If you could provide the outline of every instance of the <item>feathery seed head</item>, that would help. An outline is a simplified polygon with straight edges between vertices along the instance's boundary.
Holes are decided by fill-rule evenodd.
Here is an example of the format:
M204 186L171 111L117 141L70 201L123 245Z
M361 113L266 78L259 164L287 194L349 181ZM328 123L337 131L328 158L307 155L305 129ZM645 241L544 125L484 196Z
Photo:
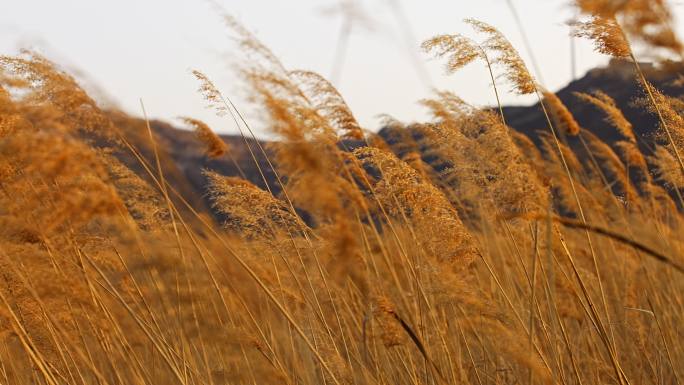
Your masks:
M181 117L180 119L194 128L197 138L205 145L207 156L211 158L218 158L225 154L228 150L227 144L216 134L211 129L207 124L199 120L188 117Z
M466 19L465 22L471 25L474 30L487 36L487 38L482 45L485 50L493 53L494 57L492 63L498 65L504 69L504 77L513 85L516 92L522 95L535 93L537 89L536 82L516 50L500 31L488 24L474 19Z
M622 29L615 18L598 16L594 16L589 20L584 22L576 21L569 24L574 28L572 34L577 37L586 38L594 42L595 51L618 58L625 58L631 56L631 48Z
M673 26L674 22L672 12L666 0L575 0L575 4L581 13L595 18L588 22L596 24L587 28L590 32L584 37L589 37L594 40L601 39L606 41L602 43L596 42L597 46L602 46L608 54L618 57L629 56L630 50L626 41L625 34L634 40L644 43L649 49L648 55L656 56L659 49L681 57L684 46L675 33ZM618 20L622 28L617 26Z
M440 58L447 57L447 61L445 65L445 69L448 74L453 73L477 59L482 57L483 53L482 49L472 40L461 35L439 35L423 42L421 46L424 51L431 54L436 58Z
M567 108L563 102L559 99L555 93L547 91L543 91L544 101L548 108L551 112L557 124L564 129L564 130L568 135L575 136L580 133L580 127L572 114Z
M212 81L203 73L197 70L192 70L192 74L200 83L198 90L203 96L208 103L208 107L214 109L219 116L224 116L229 112L228 108L220 91Z
M600 90L598 90L591 94L576 92L573 94L579 99L593 105L600 109L606 116L604 120L615 128L629 141L636 144L636 138L632 129L632 125L624 116L622 112L616 105L615 100Z

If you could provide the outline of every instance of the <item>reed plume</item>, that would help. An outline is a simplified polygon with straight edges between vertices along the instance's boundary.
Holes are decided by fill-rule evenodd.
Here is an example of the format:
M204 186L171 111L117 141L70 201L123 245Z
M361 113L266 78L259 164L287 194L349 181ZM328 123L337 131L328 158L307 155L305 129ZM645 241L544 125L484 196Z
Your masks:
M199 82L198 92L203 96L208 103L208 106L216 111L219 116L223 116L229 113L229 108L226 104L223 96L216 85L211 80L207 75L197 70L192 70L192 74Z
M638 195L634 189L627 173L629 171L620 158L613 150L612 148L592 133L587 132L582 134L594 156L600 163L609 179L608 181L613 187L613 191L623 196L626 201L632 203L636 203Z
M17 77L24 81L20 84L29 86L34 92L27 96L38 102L48 103L55 107L61 114L59 121L75 130L78 129L83 130L99 135L104 138L116 138L118 132L106 115L101 111L93 99L79 86L74 78L57 68L53 63L36 53L26 51L23 57L0 56L0 65L10 71Z
M432 53L435 58L439 58L448 57L445 66L446 73L453 73L479 58L482 58L483 53L480 47L472 40L461 35L439 35L423 42L421 46L425 52Z
M684 118L681 113L682 101L676 98L670 97L665 95L650 83L646 83L647 90L644 92L653 96L654 103L645 96L637 100L637 104L646 109L653 114L658 116L660 125L659 137L668 144L668 149L673 152L677 149L684 147Z
M375 148L360 148L354 150L354 154L362 163L363 167L373 174L379 174L380 180L375 182L374 190L379 202L392 217L400 221L405 217L409 219L411 225L415 228L424 228L428 226L430 230L418 232L418 236L422 246L438 260L452 262L462 267L474 258L474 251L471 237L455 211L443 194L428 182L422 179L415 170L391 154ZM449 242L445 244L441 242L447 234Z
M153 188L149 184L110 153L103 151L100 155L106 167L109 178L109 182L113 185L131 217L142 230L151 231L160 230L170 225L170 214L160 193Z
M666 183L673 188L680 189L684 188L684 176L674 155L663 146L657 146L654 155L650 156L649 160L655 165L658 178Z
M535 80L520 57L518 53L502 33L492 26L483 22L473 19L467 19L466 22L477 32L488 37L482 44L482 48L494 54L492 63L503 68L503 76L513 85L515 92L522 95L535 93L537 89Z
M562 101L557 97L555 93L547 91L542 92L544 98L544 102L547 106L547 108L551 113L556 123L556 127L563 129L566 134L573 136L579 135L581 129L578 123Z
M469 201L473 204L480 204L486 201L491 203L504 215L521 214L537 210L544 206L546 201L546 192L537 175L525 160L511 137L510 131L493 112L475 109L450 92L439 92L436 98L422 101L437 120L437 124L423 126L423 145L430 148L442 158L450 162L450 180L456 196L463 202ZM477 210L490 215L494 214L484 206Z
M296 70L289 73L299 85L303 93L316 111L337 131L342 139L359 140L363 140L364 136L363 131L341 94L330 82L320 75L311 71Z
M197 138L205 145L207 156L211 158L218 158L225 154L228 150L227 144L216 134L213 131L207 124L199 120L187 117L181 117L180 119L194 128Z
M224 226L232 232L248 238L261 237L275 237L278 233L299 232L300 221L290 213L285 203L278 200L265 191L242 179L233 177L226 177L210 171L205 171L205 175L208 179L212 203L214 208L220 213L226 216Z
M586 0L576 0L575 4L582 13L606 19L612 24L615 19L619 19L622 27L628 35L639 41L644 43L653 50L665 50L681 57L683 46L673 28L673 16L669 6L665 0L637 0L627 1L605 0L594 1ZM657 54L655 51L650 54Z
M616 105L615 100L600 90L596 90L591 94L574 92L575 97L600 109L605 115L604 121L614 127L628 142L636 143L636 139L632 125L625 117L620 109Z
M577 37L587 38L593 42L595 51L618 58L627 58L631 56L632 52L630 46L622 29L616 20L610 17L594 16L590 20L583 22L574 22L570 24L574 28L573 35Z
M643 81L647 98L631 106L658 114L662 131L655 141L636 135L648 129L626 119L618 102L598 90L562 103L549 92L540 106L556 118L550 133L539 133L526 123L519 132L506 125L502 109L476 107L451 92L439 91L422 102L432 117L431 122L405 124L387 117L378 133L365 132L338 90L315 72L288 69L251 33L229 16L225 17L245 56L239 70L271 136L266 140L255 139L250 121L204 73L193 72L209 105L238 124L245 147L227 153L228 157L248 154L242 178L228 175L227 159L208 160L172 147L190 134L164 141L170 130L119 111L102 110L74 79L37 54L0 58L0 384L212 384L237 383L330 384L580 384L601 383L658 385L682 382L684 355L681 340L684 251L681 191L684 184L676 148L684 143L683 102ZM677 46L659 27L671 23L663 1L642 1L578 1L580 7L609 23L583 29L607 53L632 56L625 36L675 53ZM497 30L484 23L469 21L486 39L481 45L458 35L437 36L422 45L434 56L445 59L448 73L479 59L501 69L518 94L542 93L515 51ZM598 109L615 142L604 142L590 130L580 128L571 113L580 101ZM226 144L201 121L186 119L211 157L227 152ZM217 170L191 170L183 161L189 156ZM510 109L514 125L538 119ZM575 136L559 141L554 127Z

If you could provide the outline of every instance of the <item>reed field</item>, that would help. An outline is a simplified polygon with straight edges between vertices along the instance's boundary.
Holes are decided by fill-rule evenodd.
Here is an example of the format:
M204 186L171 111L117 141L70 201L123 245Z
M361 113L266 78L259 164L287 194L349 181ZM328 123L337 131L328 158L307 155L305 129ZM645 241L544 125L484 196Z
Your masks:
M420 101L433 116L430 122L406 124L388 117L384 123L391 141L358 124L342 96L326 78L312 72L288 68L244 26L227 14L219 14L241 47L244 59L237 70L266 121L273 139L257 141L249 118L203 73L195 70L199 95L218 114L241 130L239 142L228 144L206 124L191 117L180 118L210 159L231 162L239 172L227 176L209 167L198 171L204 184L200 200L188 196L188 183L149 119L100 108L69 74L35 52L0 57L0 385L44 384L48 385L393 384L621 384L683 384L684 366L684 100L653 85L641 62L649 60L681 80L683 45L673 30L671 11L664 0L576 0L578 19L568 27L575 36L592 41L597 51L626 64L641 95L630 102L654 120L655 137L644 138L612 97L601 89L574 95L573 102L602 116L597 124L620 139L609 144L577 122L568 105L534 78L516 50L495 27L477 19L464 21L473 34L436 36L422 44L425 60L438 60L450 74L472 63L487 74L496 100L505 93L535 96L545 123L532 138L509 127L504 106L475 107L449 90L436 90L431 98ZM245 160L256 173L257 181L245 177Z

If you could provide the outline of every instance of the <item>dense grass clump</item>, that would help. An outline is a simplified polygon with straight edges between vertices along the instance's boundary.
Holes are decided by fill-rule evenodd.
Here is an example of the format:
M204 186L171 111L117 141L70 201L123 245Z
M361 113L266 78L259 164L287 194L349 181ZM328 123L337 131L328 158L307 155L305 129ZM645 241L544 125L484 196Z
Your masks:
M424 101L434 121L410 126L388 120L391 141L362 129L339 92L324 78L310 71L289 70L245 28L225 17L249 59L240 68L276 139L268 145L255 139L249 123L204 73L194 71L202 95L217 113L237 123L249 158L258 170L259 183L248 182L230 147L203 122L184 117L212 159L228 158L243 177L203 170L209 206L192 204L178 169L148 121L100 109L74 79L41 56L28 52L16 57L0 56L0 384L394 384L678 384L684 373L684 204L681 193L684 188L684 102L653 87L640 68L630 40L667 57L681 55L682 46L670 27L671 15L664 1L576 1L583 18L572 25L576 35L593 39L598 51L629 61L643 93L635 103L658 119L659 135L655 148L642 142L614 99L600 90L576 94L576 101L602 113L606 130L614 130L621 138L612 146L581 126L564 103L535 80L513 46L494 26L469 19L477 38L442 34L422 44L425 51L445 60L448 73L476 61L484 63L498 101L502 77L517 94L536 94L547 125L534 139L509 128L503 108L477 108L445 90Z

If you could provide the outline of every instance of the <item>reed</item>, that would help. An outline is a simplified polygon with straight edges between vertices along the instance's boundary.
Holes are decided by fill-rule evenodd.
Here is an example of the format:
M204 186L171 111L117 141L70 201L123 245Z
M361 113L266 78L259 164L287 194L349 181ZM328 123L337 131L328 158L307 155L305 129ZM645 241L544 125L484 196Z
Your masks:
M478 108L445 89L422 101L432 121L408 125L388 119L384 137L362 128L339 90L315 72L289 69L245 27L219 10L246 55L239 70L272 135L272 143L259 142L241 110L203 72L193 71L206 104L240 128L242 145L228 145L201 120L181 118L193 131L206 167L195 181L185 178L154 122L103 109L66 73L36 53L0 57L0 384L264 384L569 384L679 384L684 372L684 311L683 172L678 150L684 143L684 102L651 85L635 58L630 41L676 56L682 51L665 1L576 1L577 8L586 18L574 23L575 34L592 40L599 52L632 61L644 97L633 105L657 117L660 131L653 148L620 104L605 92L578 93L566 100L540 86L506 37L488 23L467 19L477 38L442 34L423 43L424 50L444 62L449 74L475 62L485 63L498 105ZM548 127L532 138L508 127L497 84L506 81L516 95L536 94ZM610 144L580 125L571 112L585 107L599 111L599 125L619 138ZM223 175L215 168L227 156L242 176ZM186 194L200 181L206 205Z

